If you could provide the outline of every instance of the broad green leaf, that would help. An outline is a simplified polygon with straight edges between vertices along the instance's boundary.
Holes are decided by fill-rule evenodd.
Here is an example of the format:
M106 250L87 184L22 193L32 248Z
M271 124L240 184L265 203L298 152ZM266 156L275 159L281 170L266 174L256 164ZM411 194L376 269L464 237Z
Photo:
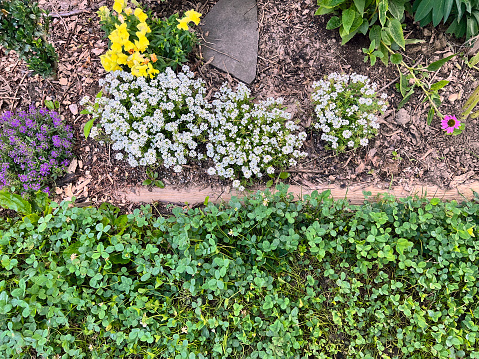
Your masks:
M443 0L444 2L443 16L444 22L445 23L448 19L451 12L454 1L455 0Z
M392 63L397 65L401 63L403 59L402 55L398 53L395 53L390 56L390 59Z
M54 106L53 101L47 100L46 99L44 103L45 105L48 109L53 110L54 108Z
M469 39L478 34L478 24L475 18L469 17L467 17L466 34L466 39Z
M209 196L206 196L204 202L204 206L207 206L209 201Z
M369 37L372 43L374 40L375 46L375 48L378 48L381 42L381 28L379 25L375 25L370 29L369 33Z
M444 8L445 4L444 0L439 0L441 1L436 1L435 4L432 9L432 18L433 26L435 27L439 24L442 19L444 15Z
M13 210L24 215L28 215L32 213L32 209L31 204L20 195L11 193L3 189L0 193L0 206L4 208Z
M389 28L389 32L394 41L404 50L405 48L405 41L401 24L399 20L395 19L391 19L390 21Z
M405 6L404 5L404 0L389 0L388 3L389 8L389 12L393 15L394 18L400 21L401 21L404 15Z
M396 245L396 249L398 253L403 254L404 254L404 251L409 249L413 246L413 242L411 242L404 238L399 238Z
M351 28L355 19L356 15L356 11L350 8L345 10L342 13L342 18L341 20L343 29L344 29L345 34L349 34Z
M341 26L341 19L337 16L333 16L328 22L326 26L326 29L330 30L335 29Z
M473 56L468 62L468 66L471 68L476 65L479 61L479 52Z
M85 139L87 139L90 133L92 126L93 128L94 119L90 119L85 125L84 129L84 133Z
M441 89L447 85L450 82L446 80L442 80L437 82L432 85L431 86L430 90L431 92L438 91L440 89Z
M143 186L147 186L151 184L152 182L152 180L150 179L146 179L148 180L144 180L142 184Z
M382 44L379 47L379 52L380 50L383 54L383 57L381 57L381 60L387 68L389 61L389 52L387 48Z
M267 189L268 188L272 187L274 183L273 180L269 180L266 184Z
M403 98L398 105L398 109L400 109L407 103L409 99L414 93L414 85L406 94Z
M160 180L155 180L154 183L155 186L159 188L163 188L165 187L164 183Z
M85 109L81 111L80 114L90 114L91 112L89 110Z
M286 172L281 172L279 176L280 179L286 179L290 177L290 173Z
M382 26L385 26L386 20L387 19L386 14L388 10L388 5L387 0L382 0L379 4L379 19Z
M434 116L435 112L434 108L431 108L428 113L427 120L427 124L430 125Z
M383 43L387 46L391 46L392 42L391 41L392 39L390 33L387 28L382 28L381 31L381 39ZM386 47L386 52L387 50L389 54L389 52Z
M419 5L416 10L414 17L415 21L420 21L428 15L432 10L435 5L437 5L438 0L417 0L419 4ZM441 0L439 0L440 3Z
M436 71L442 67L445 63L457 55L454 55L456 54L452 55L451 55L439 60L432 63L428 65L427 70L430 71Z
M361 17L363 16L366 0L354 0L354 3Z

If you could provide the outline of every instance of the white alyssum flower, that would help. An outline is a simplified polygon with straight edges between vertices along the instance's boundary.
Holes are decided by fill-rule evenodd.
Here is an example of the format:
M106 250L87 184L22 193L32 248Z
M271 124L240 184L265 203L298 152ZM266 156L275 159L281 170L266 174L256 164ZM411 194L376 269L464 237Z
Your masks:
M242 180L250 178L260 178L278 169L296 165L298 161L308 155L300 150L307 135L291 119L292 115L284 110L283 100L270 98L256 104L252 100L250 90L242 83L234 91L224 84L211 102L207 101L205 85L201 79L196 79L186 66L177 74L170 68L153 79L136 78L122 71L109 72L100 82L105 94L88 105L96 124L91 131L91 137L95 138L100 133L110 139L117 160L125 159L131 167L148 166L160 164L177 172L181 172L184 165L192 161L206 160L208 164L207 174L231 180L233 187L243 191ZM332 108L327 115L334 117ZM334 118L341 125L340 119Z
M140 165L146 166L161 163L168 168L172 168L176 172L181 172L182 166L190 159L204 158L204 154L198 150L199 137L203 135L209 120L213 117L210 104L205 100L205 86L203 81L199 79L193 79L193 75L186 66L178 75L169 68L152 80L141 77L135 78L122 71L110 72L101 82L104 87L105 96L95 99L98 108L93 114L97 124L106 135L111 138L113 151L122 151L127 157L128 163L134 167ZM98 134L98 130L93 126L90 136L94 139Z
M244 84L240 84L234 92L224 84L218 93L216 93L212 102L214 115L209 118L209 127L207 131L209 142L206 147L207 151L206 155L213 160L214 165L208 172L227 179L246 179L254 177L259 178L266 174L273 174L276 168L284 168L300 159L305 157L306 153L300 151L307 134L299 131L299 127L291 120L291 114L283 110L282 99L269 98L255 105L252 101L250 91Z
M365 146L369 143L369 139L376 135L379 127L376 115L378 111L384 113L387 109L387 94L381 94L380 100L377 96L377 85L371 82L368 77L356 74L345 74L331 73L323 80L313 83L313 92L311 96L315 109L316 120L312 125L312 129L322 132L321 139L327 141L330 148L338 152L342 152L348 148L356 148L361 145Z

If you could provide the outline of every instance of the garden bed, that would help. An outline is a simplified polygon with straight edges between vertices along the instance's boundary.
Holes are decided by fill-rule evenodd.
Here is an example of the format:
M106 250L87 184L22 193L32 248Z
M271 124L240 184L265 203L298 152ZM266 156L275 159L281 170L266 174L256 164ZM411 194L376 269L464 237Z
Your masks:
M325 143L316 135L309 133L305 145L308 157L290 170L291 176L287 181L291 184L311 188L330 186L345 187L354 185L382 189L397 186L412 188L416 186L436 186L441 189L451 189L479 178L479 129L476 119L467 123L465 131L457 137L445 136L438 119L434 119L430 127L426 123L427 109L420 96L414 97L404 107L407 115L398 116L394 108L402 98L393 87L399 76L393 64L386 68L378 62L373 68L363 61L362 47L367 47L366 39L358 36L342 47L336 31L326 30L327 17L314 16L317 6L314 0L299 2L287 0L261 1L257 4L260 38L257 78L251 86L252 94L259 100L272 96L281 96L302 126L309 129L313 109L310 99L313 82L332 72L354 72L369 76L388 97L391 111L381 119L380 133L367 147L337 155L324 148ZM102 5L112 6L110 2L92 3L88 1L65 2L53 1L40 1L41 6L63 16L55 18L51 28L52 40L60 56L58 80L52 80L30 75L23 63L12 54L2 57L0 64L0 111L26 107L31 103L42 104L45 99L58 100L61 105L61 114L75 129L77 140L75 150L78 165L73 171L58 182L57 195L61 198L76 196L78 201L111 202L122 205L118 192L138 185L147 178L143 168L131 168L126 162L114 159L109 145L101 145L96 141L83 139L83 125L89 119L80 113L79 102L84 95L94 96L99 90L98 82L105 74L98 57L106 51L106 42L100 29L95 11ZM446 79L452 82L440 93L444 100L441 109L444 114L459 114L463 104L478 83L478 73L467 66L461 56L456 56L433 75L435 80ZM420 28L409 20L405 33L407 37L425 40L424 44L409 46L404 56L408 63L420 62L425 64L465 50L455 39L444 34L444 29ZM206 175L206 169L190 164L179 174L161 167L157 169L166 187L187 190L193 188L228 185L218 178ZM208 90L217 90L224 81L235 87L237 80L207 64L208 59L201 59L201 46L191 58L189 65L195 73L206 81ZM162 17L193 8L206 14L215 1L197 1L157 3L144 1Z

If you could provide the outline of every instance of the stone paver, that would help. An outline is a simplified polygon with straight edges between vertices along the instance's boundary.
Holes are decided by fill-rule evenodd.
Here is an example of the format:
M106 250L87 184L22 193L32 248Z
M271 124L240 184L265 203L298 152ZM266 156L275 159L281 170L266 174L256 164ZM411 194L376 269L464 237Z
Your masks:
M232 75L242 81L248 84L252 83L256 77L256 73L259 33L258 29L256 0L219 0L216 4L204 18L202 22L202 29L206 42L203 41L203 55L206 62L213 57L212 65Z

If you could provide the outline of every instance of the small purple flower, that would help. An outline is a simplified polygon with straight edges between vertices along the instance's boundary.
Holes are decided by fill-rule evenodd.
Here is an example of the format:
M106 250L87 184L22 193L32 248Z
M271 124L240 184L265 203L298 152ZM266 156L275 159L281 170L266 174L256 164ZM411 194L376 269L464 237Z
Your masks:
M53 145L56 147L60 147L62 146L62 142L60 137L56 135L55 135L53 136L52 137Z
M73 132L70 126L62 124L61 118L57 112L44 109L37 109L31 105L27 112L21 111L14 113L8 111L0 116L0 150L0 164L5 164L0 166L0 189L8 184L23 189L23 196L32 191L43 189L46 193L50 193L51 187L43 188L49 181L52 173L61 173L68 165L72 154L69 150L72 146ZM12 178L12 184L9 183L8 178Z

